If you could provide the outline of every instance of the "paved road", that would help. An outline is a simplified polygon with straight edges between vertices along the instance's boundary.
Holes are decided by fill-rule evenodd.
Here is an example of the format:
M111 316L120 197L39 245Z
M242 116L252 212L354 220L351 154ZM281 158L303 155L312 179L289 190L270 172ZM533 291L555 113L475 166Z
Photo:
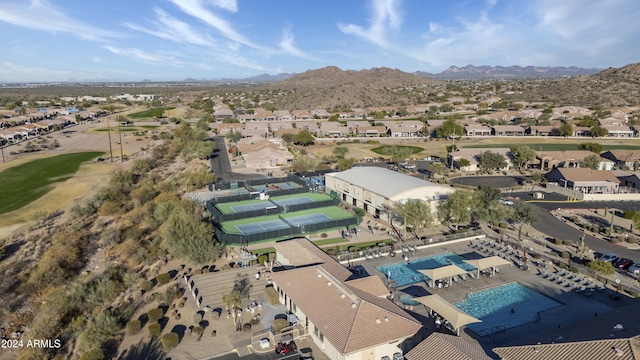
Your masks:
M506 188L513 187L519 184L522 184L523 180L527 180L528 178L524 176L467 176L455 178L450 180L451 184L458 184L476 187L483 184L488 184L498 188Z
M215 173L219 180L238 180L261 179L266 177L260 174L250 174L236 173L232 171L228 155L224 141L224 137L220 136L217 136L210 139L215 143L215 148L210 159L210 165L213 172Z
M640 202L634 202L615 201L603 202L570 202L562 201L563 197L557 194L545 193L545 198L546 202L532 202L540 209L538 221L532 225L535 229L554 238L568 239L577 242L584 233L558 219L550 213L550 210L559 208L570 209L602 209L607 208L640 210ZM585 239L585 244L592 250L596 252L603 253L613 252L622 257L626 257L636 260L640 260L640 250L632 250L586 234ZM523 200L532 200L531 193L518 192L508 194L509 196L518 197ZM551 201L552 199L560 201L555 202Z

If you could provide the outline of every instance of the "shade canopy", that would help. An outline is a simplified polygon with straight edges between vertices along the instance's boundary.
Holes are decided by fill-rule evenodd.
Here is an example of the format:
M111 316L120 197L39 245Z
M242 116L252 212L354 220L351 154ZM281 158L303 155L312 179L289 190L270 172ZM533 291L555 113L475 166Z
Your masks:
M421 303L436 312L450 323L459 334L459 328L471 323L482 322L482 321L474 317L459 309L447 301L437 294L411 299Z
M468 260L462 260L466 263L478 269L478 274L482 270L492 268L490 269L494 269L498 266L503 265L510 265L511 262L502 258L498 256L487 257L478 259Z
M452 265L447 265L433 269L417 270L428 277L434 282L441 279L450 278L457 275L466 274L467 271L455 265L451 264Z

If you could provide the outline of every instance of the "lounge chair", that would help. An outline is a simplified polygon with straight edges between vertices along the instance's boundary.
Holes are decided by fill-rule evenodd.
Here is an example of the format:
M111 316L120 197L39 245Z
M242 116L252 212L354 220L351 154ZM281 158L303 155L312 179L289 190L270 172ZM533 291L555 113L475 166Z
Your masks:
M560 285L563 287L568 287L569 285L569 281L565 279L564 279Z
M550 281L555 281L556 279L555 275L553 274L551 274L546 278Z
M476 279L476 276L474 272L470 272L468 273L469 275L472 279Z
M558 284L562 284L562 283L567 280L562 277L557 277L556 283Z
M453 276L452 279L452 281L457 283L459 281L457 277L458 276Z
M565 271L564 269L560 269L556 274L558 276L563 276L565 275Z
M549 275L547 271L539 271L539 275L544 278L548 277Z
M467 280L467 278L465 274L460 274L462 275L459 275L462 280L465 281Z

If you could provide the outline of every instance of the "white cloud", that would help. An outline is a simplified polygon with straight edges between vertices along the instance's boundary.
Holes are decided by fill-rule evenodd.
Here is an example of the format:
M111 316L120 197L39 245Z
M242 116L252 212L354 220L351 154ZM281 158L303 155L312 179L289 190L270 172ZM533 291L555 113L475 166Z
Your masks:
M163 56L159 54L155 54L147 52L143 50L135 48L129 48L125 49L112 46L104 46L104 48L115 54L138 60L155 63L168 63L169 58L167 56Z
M212 47L216 46L216 43L210 36L202 34L194 29L188 24L177 19L171 16L161 9L157 8L153 10L157 14L158 21L155 25L155 29L149 29L139 25L131 23L125 23L126 26L134 30L140 31L157 37L177 42L186 42L191 44Z
M169 0L181 9L180 10L187 14L200 20L219 31L222 35L231 40L252 48L260 50L267 50L267 49L254 43L243 35L236 31L230 23L207 9L206 3L211 3L211 1L199 0ZM214 1L213 3L217 6L226 3L226 1Z
M373 14L373 18L371 19L369 28L364 28L361 26L353 24L345 24L339 23L338 27L343 33L363 38L381 47L388 47L388 43L387 34L392 30L398 30L403 22L403 18L399 10L399 0L373 0L371 10Z
M32 0L26 7L24 3L12 2L4 2L0 7L0 20L14 25L52 33L69 33L84 39L94 41L103 41L108 38L120 37L120 34L114 32L101 29L77 19L70 18L65 12L57 9L46 0Z
M208 0L208 2L215 6L225 10L227 10L234 13L238 11L237 4L236 0Z
M282 39L279 44L280 48L287 53L297 57L306 59L311 60L318 61L317 59L307 54L303 51L296 47L294 40L294 35L291 30L288 28L283 31L283 35Z

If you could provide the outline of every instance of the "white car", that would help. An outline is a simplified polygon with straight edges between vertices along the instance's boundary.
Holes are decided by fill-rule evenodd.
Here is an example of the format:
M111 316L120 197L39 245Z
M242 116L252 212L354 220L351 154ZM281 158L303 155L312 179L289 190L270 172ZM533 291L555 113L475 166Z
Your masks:
M509 206L513 206L514 205L513 201L504 199L500 199L500 202L505 205Z
M633 273L631 274L636 274L636 275L640 274L640 262L634 264L628 268L628 272Z
M613 262L618 259L618 256L616 254L612 253L608 253L600 256L597 260L601 261L610 262L612 263Z

